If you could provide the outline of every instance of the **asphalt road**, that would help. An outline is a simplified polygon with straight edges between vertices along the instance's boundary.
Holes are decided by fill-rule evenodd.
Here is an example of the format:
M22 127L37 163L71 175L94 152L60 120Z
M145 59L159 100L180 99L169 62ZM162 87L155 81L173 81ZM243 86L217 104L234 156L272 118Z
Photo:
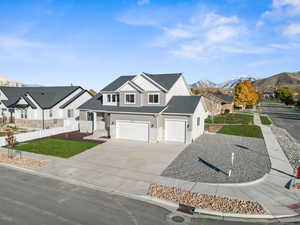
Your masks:
M263 103L262 107L261 108L263 113L265 113L270 116L275 125L277 126L286 129L300 144L300 111L298 111L292 108L290 108L283 104L277 103Z
M147 203L87 188L70 184L60 181L25 173L15 170L0 166L0 224L3 225L171 225L169 224L177 225L240 225L265 224L280 225L284 224L277 221L270 223L254 223L247 221L243 222L226 221L207 218L194 219L189 222L187 218L184 223L174 223L170 222L170 211L160 207ZM290 223L291 225L300 223Z

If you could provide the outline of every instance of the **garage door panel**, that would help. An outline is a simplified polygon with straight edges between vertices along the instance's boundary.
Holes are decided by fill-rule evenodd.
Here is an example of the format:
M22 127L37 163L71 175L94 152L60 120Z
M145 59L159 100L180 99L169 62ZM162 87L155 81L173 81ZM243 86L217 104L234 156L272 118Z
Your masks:
M122 139L135 140L144 141L148 141L149 137L149 125L147 122L143 122L125 121L118 121L116 122L117 128L117 138Z
M186 121L182 120L165 120L165 140L168 141L185 142L186 140Z

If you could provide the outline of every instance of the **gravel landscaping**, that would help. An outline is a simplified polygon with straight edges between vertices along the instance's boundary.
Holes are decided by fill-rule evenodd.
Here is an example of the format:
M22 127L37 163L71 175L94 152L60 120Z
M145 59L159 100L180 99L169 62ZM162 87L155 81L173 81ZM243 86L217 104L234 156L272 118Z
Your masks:
M152 184L149 186L148 195L161 199L180 203L186 205L202 209L218 211L226 213L249 214L265 214L266 212L260 204L256 202L235 199L220 197L213 195L195 193L178 189L174 187L169 187L161 185L156 184Z
M8 157L8 154L6 153L0 153L0 162L2 163L6 163L15 165L20 166L26 168L37 168L43 166L47 164L47 161L43 160L37 160L29 158L19 157Z
M161 175L164 176L194 182L217 183L237 183L253 181L260 178L270 171L271 165L268 153L263 139L217 134L204 134L177 156L175 160L163 171ZM232 151L235 155L233 168L231 165L231 161ZM228 175L230 168L232 171L230 178Z
M290 163L292 167L296 169L300 162L300 144L298 144L290 134L284 129L275 126L271 126L273 127L271 128L277 139L281 147Z

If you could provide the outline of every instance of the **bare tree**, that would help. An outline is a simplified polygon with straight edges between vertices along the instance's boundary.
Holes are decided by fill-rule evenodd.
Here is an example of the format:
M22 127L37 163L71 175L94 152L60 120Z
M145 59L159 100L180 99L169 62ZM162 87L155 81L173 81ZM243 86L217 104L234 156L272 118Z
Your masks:
M5 138L7 145L8 149L7 147L8 151L8 157L11 158L13 157L12 150L16 143L16 138L15 138L13 129L9 128L11 129L7 130L6 138Z

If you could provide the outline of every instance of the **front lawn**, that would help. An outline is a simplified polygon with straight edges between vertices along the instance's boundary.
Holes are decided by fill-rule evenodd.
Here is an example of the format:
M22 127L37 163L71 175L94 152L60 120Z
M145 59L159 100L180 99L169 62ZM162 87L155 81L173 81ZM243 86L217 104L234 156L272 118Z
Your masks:
M263 138L262 132L259 126L251 125L224 125L217 133L224 134L239 136L251 137L258 138Z
M79 141L65 140L50 138L45 138L47 139L43 139L24 144L21 144L14 147L15 150L25 151L35 153L54 156L65 158L68 158L75 155L80 153L97 145L96 143L85 142Z
M268 117L266 116L260 116L261 123L265 125L270 125L272 123Z
M219 116L210 117L205 120L206 123L226 124L253 124L253 115L248 114L232 113L231 114L217 115Z

